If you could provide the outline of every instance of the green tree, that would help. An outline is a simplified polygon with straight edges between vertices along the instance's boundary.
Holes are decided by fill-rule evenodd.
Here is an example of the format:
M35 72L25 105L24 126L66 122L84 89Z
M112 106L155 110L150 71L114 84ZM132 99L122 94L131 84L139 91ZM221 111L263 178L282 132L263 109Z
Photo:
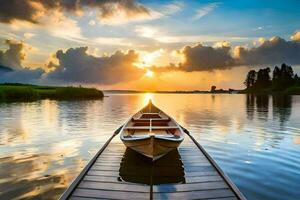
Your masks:
M270 72L270 68L268 67L269 68L260 69L257 73L257 77L256 81L254 85L257 88L266 88L270 86L271 86L272 82L271 84L271 78L269 74Z
M294 85L296 81L292 67L287 65L284 63L283 62L280 69L276 66L274 69L273 74L273 78L272 82L273 86L273 90L278 91L283 90Z
M253 86L256 80L256 71L254 70L250 70L247 75L246 79L244 83L247 88L249 88Z

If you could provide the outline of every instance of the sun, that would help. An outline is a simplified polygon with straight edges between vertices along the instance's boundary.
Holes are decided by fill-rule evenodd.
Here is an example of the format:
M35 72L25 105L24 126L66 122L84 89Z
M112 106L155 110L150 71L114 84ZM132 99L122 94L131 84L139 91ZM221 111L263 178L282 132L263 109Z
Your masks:
M150 70L147 70L145 74L146 77L151 78L154 76L154 72Z

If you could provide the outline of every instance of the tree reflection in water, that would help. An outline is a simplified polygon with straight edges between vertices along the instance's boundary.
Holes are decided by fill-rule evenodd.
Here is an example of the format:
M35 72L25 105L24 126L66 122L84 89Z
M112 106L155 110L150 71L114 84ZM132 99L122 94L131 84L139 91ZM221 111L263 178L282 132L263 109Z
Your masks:
M281 127L284 126L285 122L289 120L291 114L292 108L292 96L284 95L275 95L277 96L273 96L272 100L273 104L273 117L279 119L280 125Z
M284 126L284 123L289 120L291 114L292 106L292 96L284 95L275 95L271 96L267 95L256 95L248 94L246 98L246 108L247 118L251 120L253 120L254 114L255 116L255 110L260 120L261 119L266 120L267 120L268 116L269 109L269 103L270 97L272 100L272 104L273 118L275 119L279 119L280 125L280 126ZM256 110L255 108L256 105Z
M181 158L177 149L169 153L155 162L153 162L144 156L128 148L127 148L124 154L119 170L120 176L119 180L127 182L138 183L151 185L152 184L154 185L170 183L185 183L184 171L184 167Z

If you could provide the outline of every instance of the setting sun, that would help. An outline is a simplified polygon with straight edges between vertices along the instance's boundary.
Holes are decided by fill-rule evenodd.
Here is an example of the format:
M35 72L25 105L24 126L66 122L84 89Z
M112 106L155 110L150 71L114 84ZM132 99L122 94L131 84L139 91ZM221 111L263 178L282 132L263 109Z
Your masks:
M145 74L146 77L150 78L154 76L154 72L150 71L152 70L147 70L147 72Z

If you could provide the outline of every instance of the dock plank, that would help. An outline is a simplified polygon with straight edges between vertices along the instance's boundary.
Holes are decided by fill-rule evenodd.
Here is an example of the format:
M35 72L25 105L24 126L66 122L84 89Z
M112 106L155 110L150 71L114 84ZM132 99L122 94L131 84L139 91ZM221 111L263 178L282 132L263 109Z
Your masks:
M196 191L208 190L219 189L227 189L228 187L228 185L222 181L217 181L219 182L208 182L200 183L182 184L168 184L153 186L153 192L165 192L169 193L170 192L177 192Z
M198 191L177 192L175 193L153 193L153 199L206 199L217 198L230 197L234 197L234 193L229 189L218 189L214 190Z
M116 191L120 191L137 192L141 192L148 193L150 189L149 186L135 185L128 184L112 183L105 183L101 182L87 181L83 180L79 185L78 188L87 189L101 190Z
M138 200L149 199L149 195L145 195L145 193L132 192L116 191L99 190L89 189L85 189L77 188L74 192L72 196L73 197L87 197L91 198L110 199L114 199L129 200L127 199Z

